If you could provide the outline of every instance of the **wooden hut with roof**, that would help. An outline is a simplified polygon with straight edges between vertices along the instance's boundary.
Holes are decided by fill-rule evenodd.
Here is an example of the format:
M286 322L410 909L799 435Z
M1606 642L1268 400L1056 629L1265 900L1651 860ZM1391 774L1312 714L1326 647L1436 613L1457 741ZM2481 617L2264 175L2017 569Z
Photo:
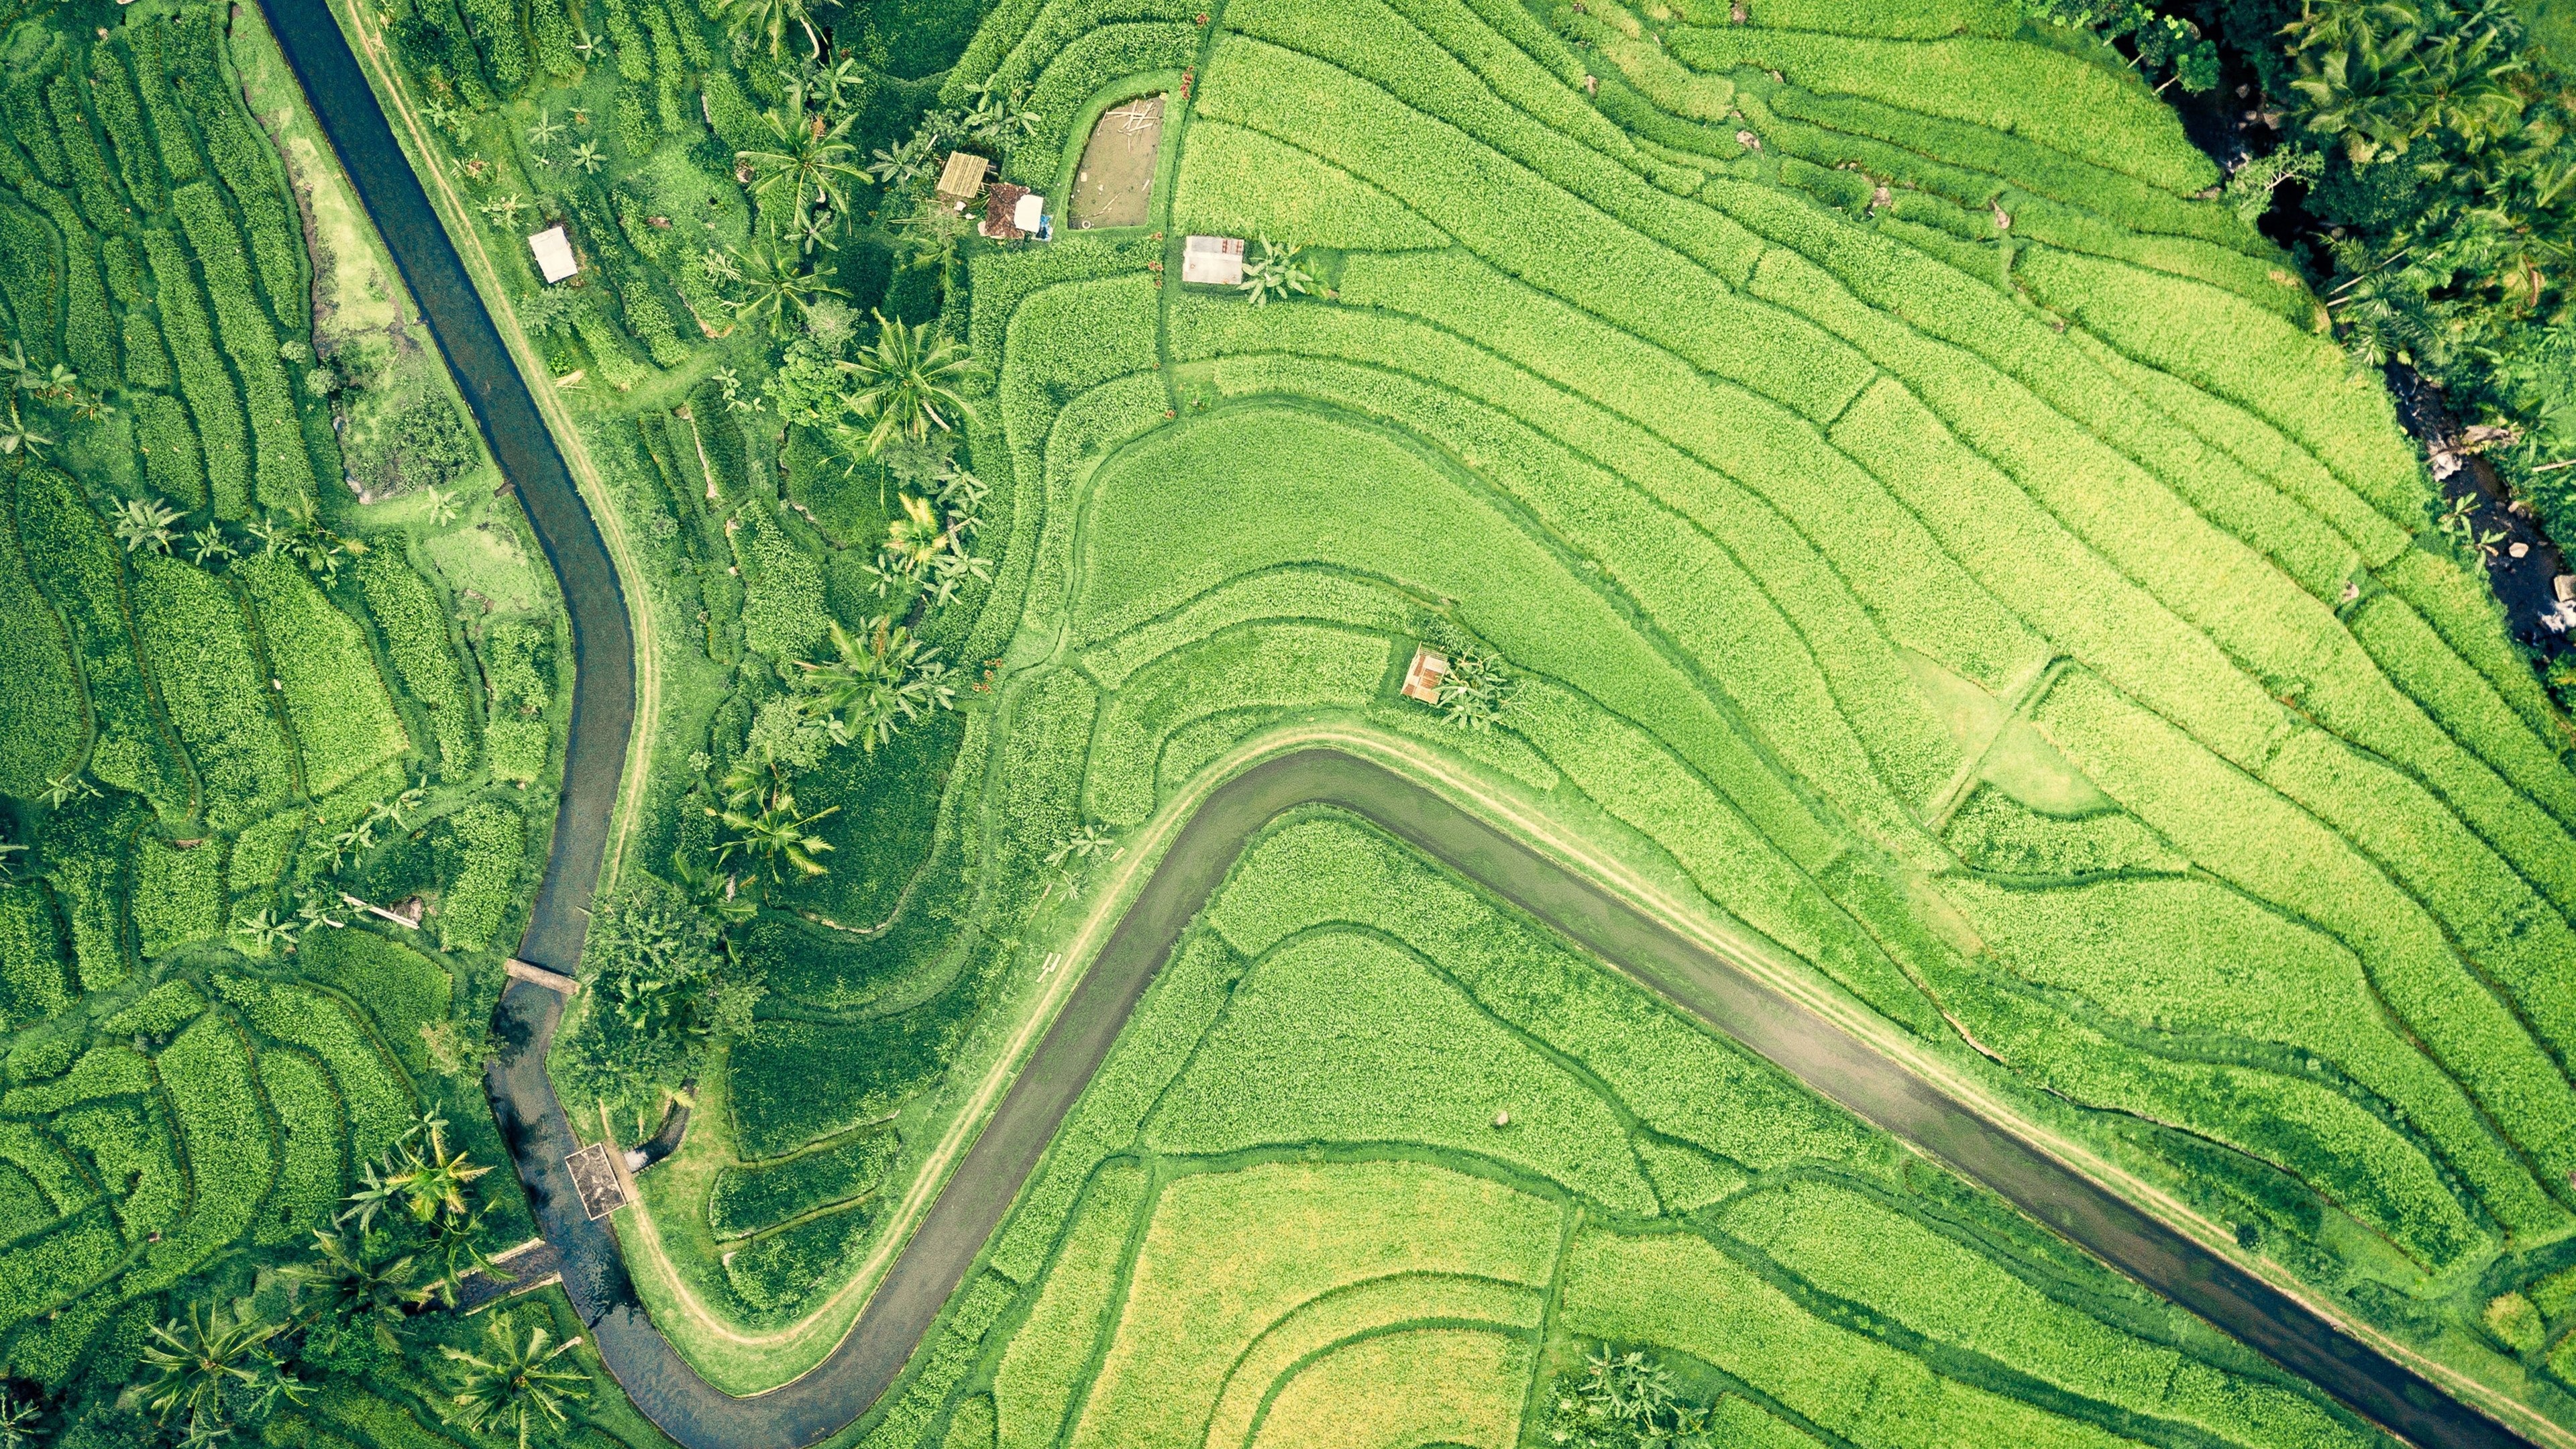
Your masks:
M936 185L935 194L941 201L952 203L961 209L982 191L991 163L987 158L957 150L948 157Z

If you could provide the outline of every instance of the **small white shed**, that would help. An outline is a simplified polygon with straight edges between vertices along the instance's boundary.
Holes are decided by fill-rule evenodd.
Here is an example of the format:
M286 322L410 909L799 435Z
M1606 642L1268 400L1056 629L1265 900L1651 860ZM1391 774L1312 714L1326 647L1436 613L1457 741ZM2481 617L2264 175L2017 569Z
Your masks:
M544 281L550 285L575 276L580 268L565 228L560 224L527 238Z
M1244 240L1237 238L1200 235L1190 235L1185 240L1181 280L1185 283L1230 286L1239 285L1243 277Z

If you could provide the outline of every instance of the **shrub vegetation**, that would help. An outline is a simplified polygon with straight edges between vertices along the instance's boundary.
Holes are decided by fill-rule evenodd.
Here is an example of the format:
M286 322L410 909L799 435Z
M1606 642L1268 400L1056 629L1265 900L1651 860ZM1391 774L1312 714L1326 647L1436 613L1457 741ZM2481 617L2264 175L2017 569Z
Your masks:
M188 4L18 17L0 97L0 680L0 1008L12 1037L0 1080L0 1419L29 1443L138 1446L260 1437L286 1443L426 1444L452 1395L420 1371L466 1331L441 1319L458 1276L532 1226L507 1174L466 1046L433 1060L429 1040L479 1042L528 850L524 818L477 761L479 708L454 640L553 634L559 618L513 502L492 496L435 351L403 333L409 304L255 8ZM372 1405L365 1430L305 1399L175 1393L173 1365L212 1343L235 1357L237 1387L283 1372L334 1402ZM544 677L511 699L525 784L544 778L559 710ZM377 1185L451 1177L463 1211L352 1202L371 1174ZM414 898L440 909L423 933L357 909ZM430 403L450 424L435 440L377 424Z

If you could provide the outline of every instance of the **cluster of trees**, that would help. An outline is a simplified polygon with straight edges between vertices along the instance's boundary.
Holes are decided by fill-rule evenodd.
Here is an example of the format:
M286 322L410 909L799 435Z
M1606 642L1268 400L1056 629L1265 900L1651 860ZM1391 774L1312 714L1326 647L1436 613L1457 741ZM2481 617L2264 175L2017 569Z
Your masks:
M184 553L199 566L211 568L244 555L287 555L327 585L336 581L342 561L365 553L365 542L338 534L312 516L254 517L234 528L211 516L192 530L181 531L188 517L161 499L148 497L110 499L108 520L114 534L130 553ZM453 518L453 501L442 495L433 500L434 512Z
M872 76L855 58L830 53L829 30L818 29L803 0L731 0L722 11L739 39L777 56L789 34L802 35L810 49L802 67L781 70L781 102L760 115L761 140L735 152L735 178L749 189L756 208L755 236L747 247L709 248L699 265L738 317L762 322L780 340L821 300L842 295L822 274L820 254L837 252L852 234L857 189L872 186L881 194L876 218L897 237L912 266L936 269L943 292L952 283L969 222L930 189L947 152L965 146L1003 157L1040 124L1021 92L979 91L965 110L931 110L906 137L865 155L855 133L873 96Z
M585 946L578 1013L548 1063L558 1087L571 1097L598 1101L633 1118L645 1131L670 1099L684 1100L710 1050L747 1032L763 989L758 973L740 960L726 928L743 917L733 903L749 899L717 879L701 877L691 893L639 871L632 884L596 907Z
M1569 1449L1715 1449L1708 1407L1687 1402L1669 1371L1641 1352L1618 1353L1606 1342L1587 1355L1583 1367L1560 1375L1552 1387L1545 1442Z
M2510 487L2562 542L2576 536L2576 381L2576 332L2566 280L2576 261L2576 93L2565 61L2536 46L2512 0L2164 0L2157 19L2208 33L2248 78L2244 97L2224 103L2258 114L2279 136L2275 148L2239 164L2228 190L2301 260L2357 370L2408 366L2439 388ZM2025 0L2045 18L2083 20L2128 0Z
M1449 671L1441 680L1438 705L1449 725L1483 731L1506 716L1518 696L1519 681L1499 658L1472 647L1452 653Z
M758 403L737 393L740 405L774 407L786 422L828 430L850 470L876 470L899 504L870 571L886 608L853 628L831 620L825 657L777 661L787 691L760 706L742 747L717 775L700 808L718 829L711 852L681 848L672 859L678 887L647 875L595 915L582 968L590 990L552 1065L563 1090L632 1113L641 1128L670 1099L684 1100L709 1052L747 1032L763 983L738 952L735 932L752 918L765 889L787 879L825 874L831 845L816 830L838 807L808 810L796 799L796 778L838 747L874 751L931 712L955 708L959 692L946 661L914 632L922 618L991 570L972 550L985 486L955 457L956 429L976 416L964 388L971 362L964 350L930 326L877 318L874 345L848 353L849 328L836 308L813 312Z
M474 1185L490 1171L448 1142L447 1123L432 1112L373 1163L330 1226L314 1230L312 1250L247 1297L192 1299L149 1330L133 1382L118 1393L66 1402L0 1392L0 1445L174 1445L192 1449L259 1439L336 1382L362 1387L379 1371L429 1359L442 1418L469 1431L516 1435L524 1445L531 1430L566 1421L566 1405L587 1392L588 1374L560 1361L573 1343L555 1340L546 1324L523 1328L507 1313L494 1313L477 1348L456 1348L452 1315L465 1279L478 1272L509 1280L482 1252L484 1219L491 1206Z
M2205 33L2201 22L2187 15L2163 11L2141 0L2020 0L2023 12L2041 21L2091 31L2116 45L2144 75L2164 75L2157 89L2178 84L2186 92L2208 92L2218 85L2222 68L2216 45Z

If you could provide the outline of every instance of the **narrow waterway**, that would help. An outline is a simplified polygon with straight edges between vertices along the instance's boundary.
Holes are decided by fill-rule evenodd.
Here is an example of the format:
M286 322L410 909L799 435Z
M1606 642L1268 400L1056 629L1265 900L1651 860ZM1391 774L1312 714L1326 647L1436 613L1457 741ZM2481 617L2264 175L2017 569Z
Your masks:
M2416 1444L2501 1449L2524 1441L2270 1287L2022 1142L1719 956L1416 783L1338 751L1309 750L1261 763L1218 788L1192 817L1127 911L847 1336L816 1369L764 1395L737 1399L707 1384L680 1359L640 1307L607 1224L586 1220L562 1163L577 1144L543 1068L562 1003L551 991L514 981L500 1002L487 1089L544 1236L560 1253L565 1288L610 1369L643 1411L689 1449L798 1449L865 1414L893 1382L977 1257L1184 930L1260 827L1286 809L1324 802L1366 817L1512 902L1854 1111L1996 1191L2107 1262L2242 1339L2374 1421ZM577 666L572 731L553 846L520 956L568 974L576 968L634 715L633 644L618 576L537 408L324 0L263 0L288 59L443 349L499 463L518 491L563 588Z

